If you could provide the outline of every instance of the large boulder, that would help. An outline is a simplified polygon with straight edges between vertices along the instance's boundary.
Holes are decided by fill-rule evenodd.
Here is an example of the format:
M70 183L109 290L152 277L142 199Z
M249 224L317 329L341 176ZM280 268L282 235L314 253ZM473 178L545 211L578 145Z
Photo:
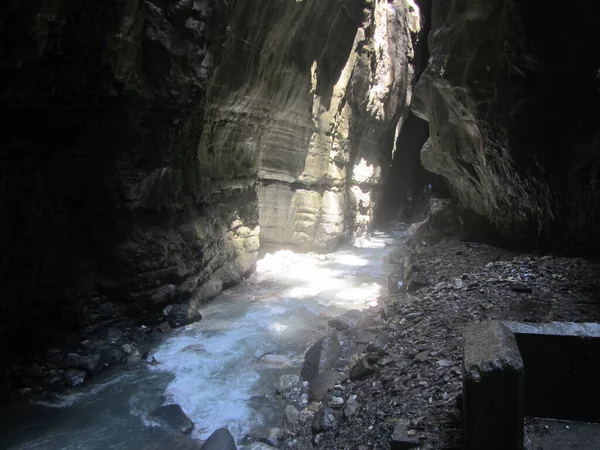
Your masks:
M187 304L178 304L174 305L168 309L167 318L169 325L174 328L184 326L201 320L202 316L198 308Z
M211 434L207 440L202 447L202 450L238 450L233 437L227 428L219 428Z
M101 372L104 368L104 363L100 354L81 355L74 353L69 353L64 357L62 362L65 368L85 371L88 375L93 376Z
M305 354L305 360L302 368L301 375L303 379L310 382L323 372L332 369L339 358L341 354L341 345L336 333L331 334L331 335L321 338L309 347Z
M171 432L186 434L190 434L194 428L194 422L185 414L180 405L173 404L161 406L161 407L153 411L150 416Z

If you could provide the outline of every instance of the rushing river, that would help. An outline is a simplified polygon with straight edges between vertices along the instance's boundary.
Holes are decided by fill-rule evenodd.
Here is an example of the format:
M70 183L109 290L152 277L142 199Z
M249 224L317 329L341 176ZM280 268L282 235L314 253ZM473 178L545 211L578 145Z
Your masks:
M160 448L172 438L149 419L149 412L164 404L177 403L195 423L194 438L203 439L218 427L227 426L237 440L268 427L280 425L282 406L272 399L277 381L282 374L300 372L304 352L309 344L327 331L327 320L350 309L363 309L375 304L378 297L384 292L387 278L392 269L386 262L386 257L406 234L400 226L385 233L375 233L370 239L327 255L301 254L285 251L268 254L258 262L256 273L242 284L224 292L202 308L203 320L168 334L152 351L157 363L152 365L143 362L113 369L95 378L93 382L54 401L16 407L0 425L0 448L25 450L50 449L127 449Z

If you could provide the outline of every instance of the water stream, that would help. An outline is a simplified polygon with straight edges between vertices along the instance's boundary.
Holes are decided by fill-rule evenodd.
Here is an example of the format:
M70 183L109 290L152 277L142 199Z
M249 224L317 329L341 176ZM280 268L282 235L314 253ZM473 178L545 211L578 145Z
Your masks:
M403 228L397 227L385 233L376 233L370 239L327 255L301 254L285 251L268 254L258 262L256 273L242 284L224 292L202 309L203 320L168 334L152 351L158 363L151 365L144 362L112 369L81 389L73 391L53 401L16 407L0 427L0 448L25 450L52 449L134 449L167 444L172 438L149 419L149 412L163 404L178 403L195 424L193 438L204 439L217 428L227 426L237 440L267 427L280 425L282 404L266 403L264 399L272 399L277 381L283 373L299 373L307 345L327 332L327 320L348 310L368 308L383 293L388 275L393 268L384 261L404 236Z

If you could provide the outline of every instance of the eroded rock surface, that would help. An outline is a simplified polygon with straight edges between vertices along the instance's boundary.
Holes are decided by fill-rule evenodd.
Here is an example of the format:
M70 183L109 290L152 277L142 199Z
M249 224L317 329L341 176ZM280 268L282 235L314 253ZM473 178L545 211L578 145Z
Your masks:
M257 192L260 210L261 243L293 246L305 249L330 249L343 239L364 233L371 220L379 186L390 162L398 121L408 113L414 69L412 63L414 56L413 44L420 27L418 11L410 1L400 0L363 3L354 1L324 2L313 0L299 2L263 0L239 4L232 19L222 64L216 74L207 117L210 131L202 137L200 156L206 162L204 176L219 180L231 161L242 160L245 168L237 174L236 183L248 174L257 174L259 181Z
M433 0L432 29L428 39L431 58L416 87L412 107L416 115L429 121L430 137L420 155L425 168L444 176L463 205L486 217L511 240L538 241L568 247L570 251L596 251L600 242L597 225L600 217L596 205L600 196L596 181L599 161L600 98L598 88L598 53L600 49L600 4L592 0L577 0L562 8L548 8L542 1L522 2L491 0L474 2Z

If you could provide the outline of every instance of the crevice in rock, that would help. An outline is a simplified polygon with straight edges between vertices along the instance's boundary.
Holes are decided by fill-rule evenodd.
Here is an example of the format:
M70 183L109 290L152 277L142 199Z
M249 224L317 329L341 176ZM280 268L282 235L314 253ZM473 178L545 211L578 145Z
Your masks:
M392 219L412 220L411 214L421 200L422 194L434 190L439 195L447 194L443 179L426 170L421 163L420 158L421 149L429 137L429 123L409 111L406 117L400 120L399 131L395 141L393 158L383 185L379 203L376 212L376 222L379 226L383 226ZM416 2L420 10L420 19L421 25L418 33L413 33L411 37L413 42L414 56L412 63L414 68L413 89L426 67L429 56L428 43L428 37L431 30L431 16L432 0L421 0Z

